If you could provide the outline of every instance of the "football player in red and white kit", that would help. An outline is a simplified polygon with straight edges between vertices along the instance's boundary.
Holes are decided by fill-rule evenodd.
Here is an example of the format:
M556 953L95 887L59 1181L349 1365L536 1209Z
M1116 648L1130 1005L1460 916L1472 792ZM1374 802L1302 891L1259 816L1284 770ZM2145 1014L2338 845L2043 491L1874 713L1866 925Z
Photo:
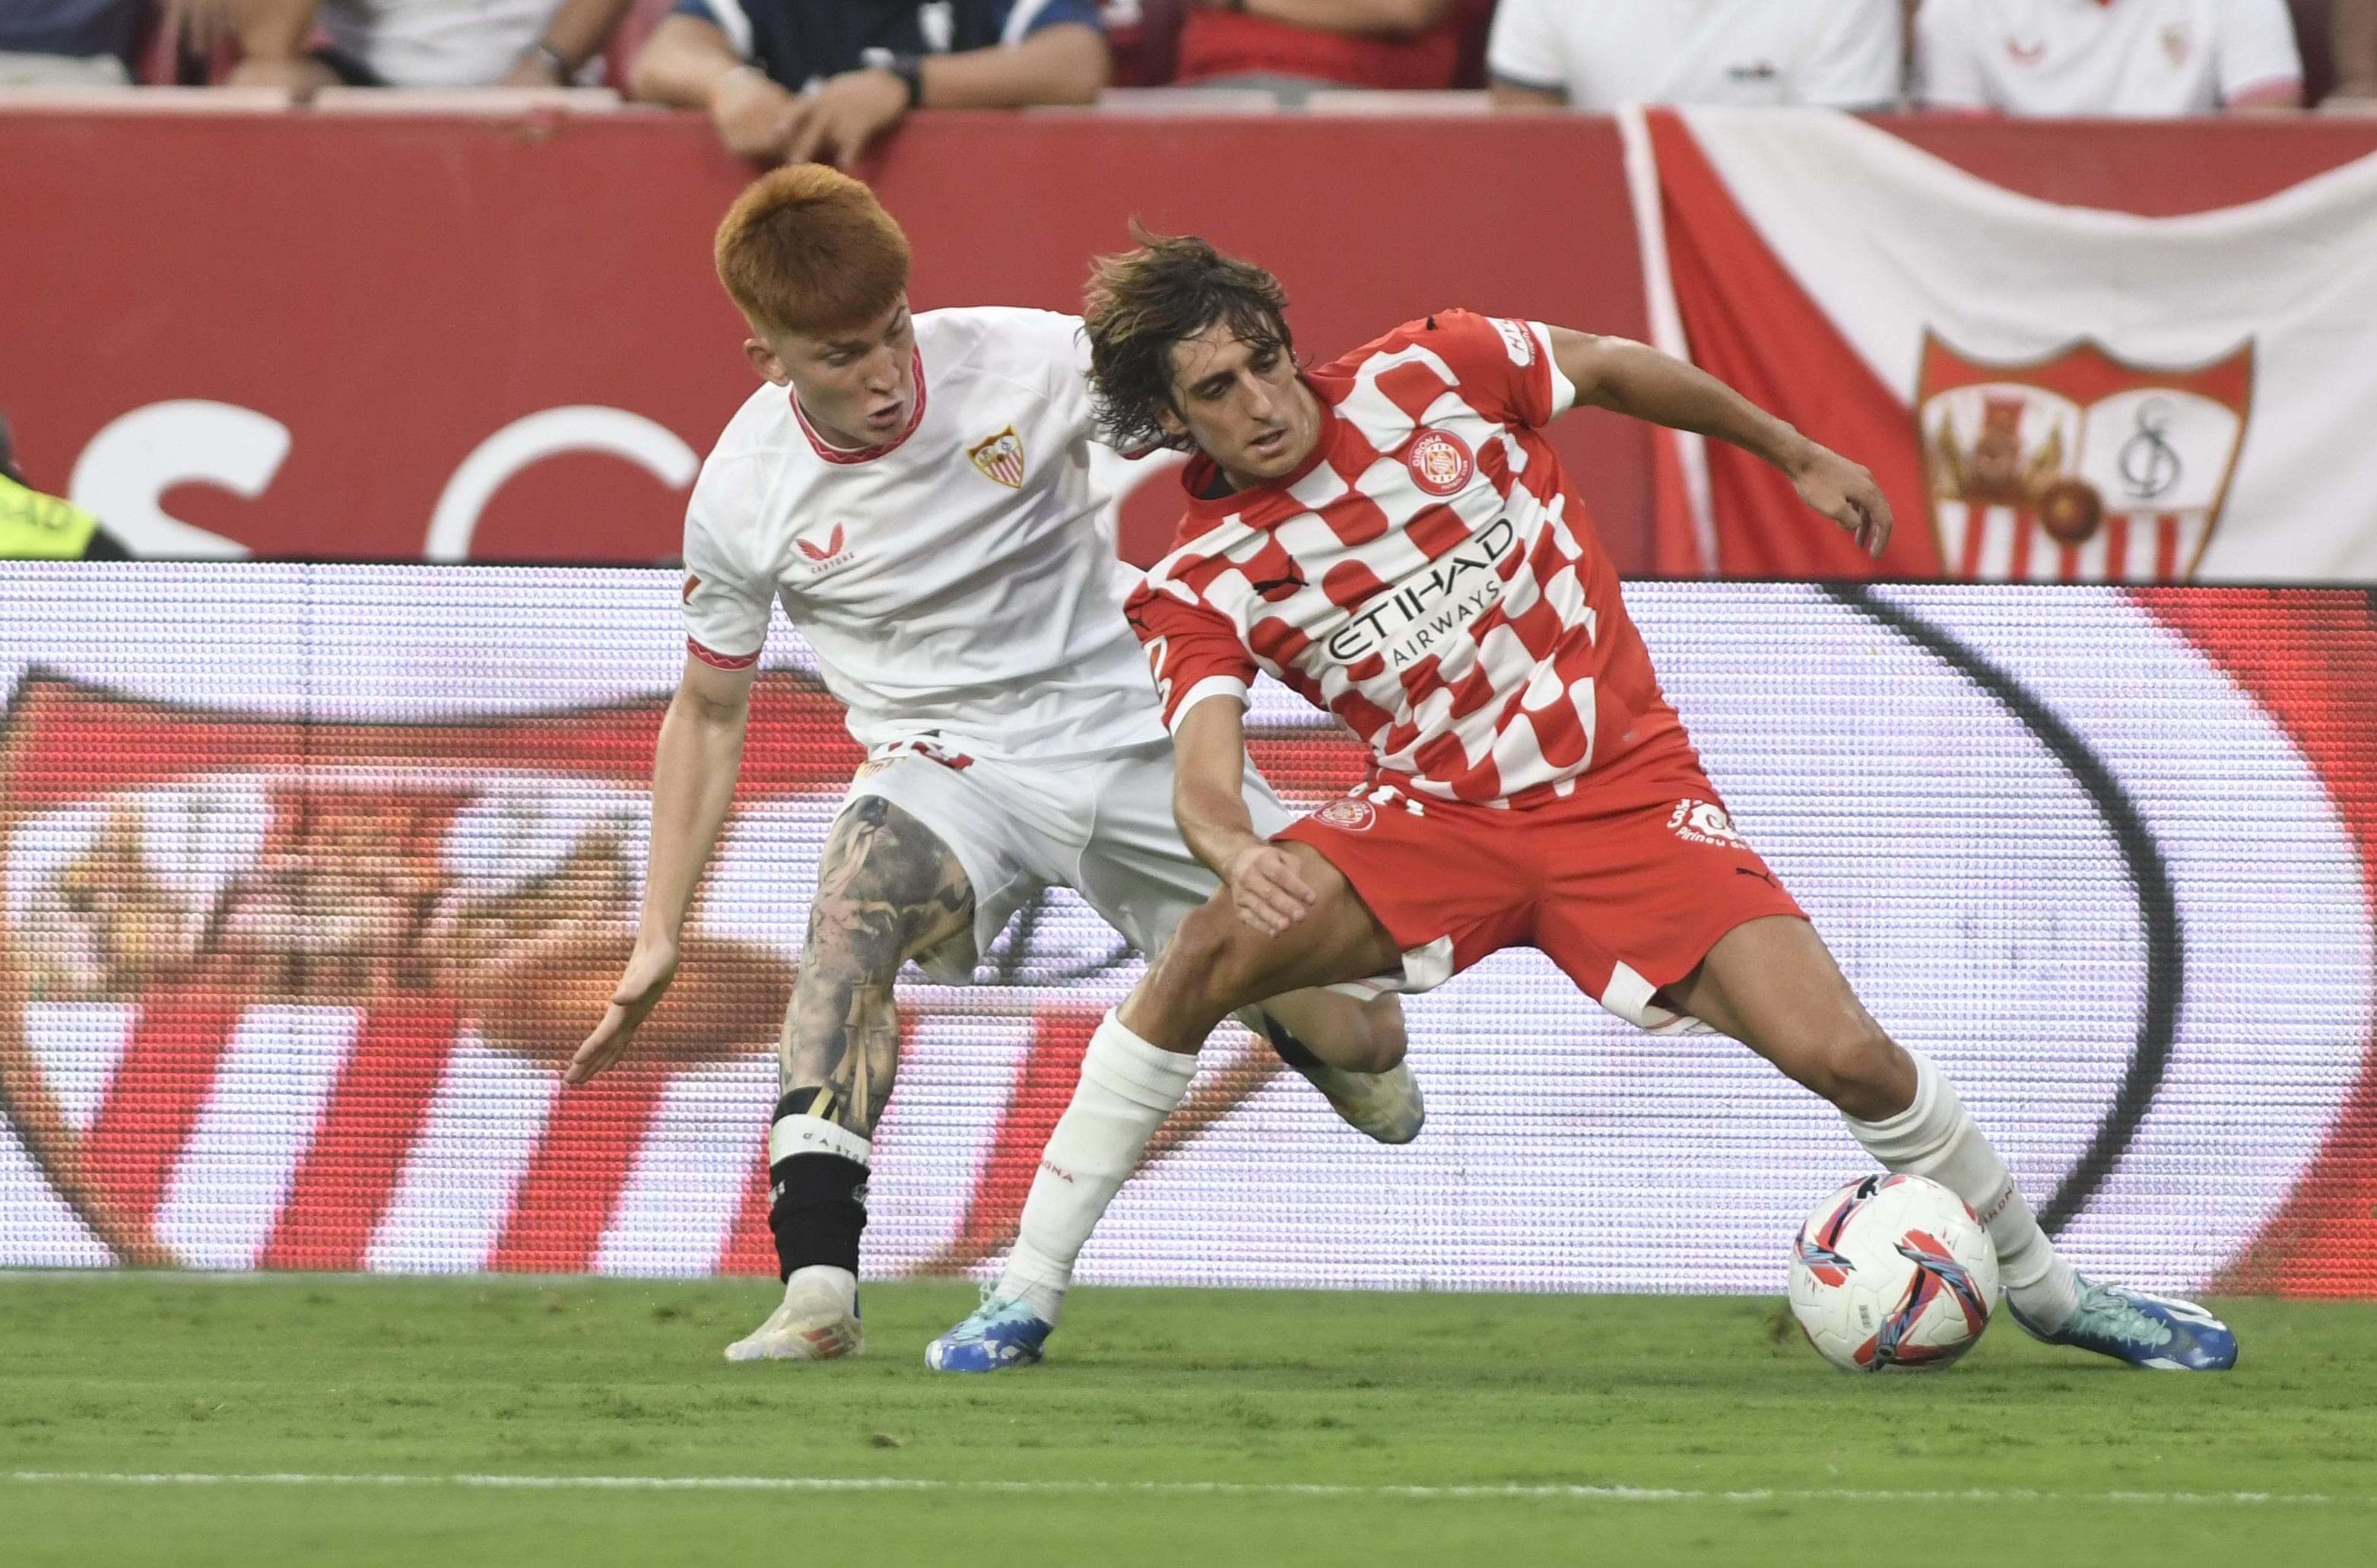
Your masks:
M1181 533L1127 607L1153 664L1177 753L1176 812L1189 845L1226 885L1178 928L1155 968L1100 1031L1137 1046L1190 1052L1231 1009L1274 992L1380 976L1425 990L1508 946L1536 946L1608 1011L1653 1032L1711 1027L1738 1039L1839 1107L1857 1139L1890 1169L1931 1177L1961 1195L1989 1227L2016 1319L2036 1335L2159 1369L2223 1370L2235 1360L2234 1336L2204 1309L2086 1282L2054 1250L2000 1157L1932 1065L1892 1041L1858 1001L1798 905L1736 829L1658 681L1573 487L1540 426L1588 403L1733 442L1788 473L1802 498L1880 554L1893 520L1872 476L1689 365L1630 341L1450 309L1410 322L1318 369L1298 368L1275 280L1194 238L1144 238L1141 247L1095 268L1087 315L1101 425L1117 444L1191 447ZM1246 694L1260 671L1332 712L1370 744L1369 775L1353 794L1275 833L1259 833L1241 797ZM1023 1291L1005 1287L935 1347L935 1364L993 1368L1038 1359L1041 1341ZM1027 1239L1045 1212L1074 1222L1062 1184L1043 1171L1022 1221Z

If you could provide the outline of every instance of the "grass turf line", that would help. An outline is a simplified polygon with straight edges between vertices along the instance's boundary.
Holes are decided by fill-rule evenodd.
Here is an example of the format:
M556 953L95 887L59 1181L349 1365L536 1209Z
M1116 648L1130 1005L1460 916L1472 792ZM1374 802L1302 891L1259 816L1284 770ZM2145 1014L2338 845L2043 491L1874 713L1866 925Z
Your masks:
M868 1286L869 1357L823 1367L729 1366L718 1350L770 1310L770 1282L0 1277L0 1472L834 1478L1066 1483L1066 1490L610 1490L396 1486L127 1486L73 1481L0 1482L12 1562L83 1562L135 1550L167 1562L639 1562L704 1560L831 1540L836 1562L1362 1562L1610 1560L1772 1562L1777 1538L1966 1541L1997 1554L2024 1546L2113 1561L2212 1562L2290 1546L2341 1561L2377 1526L2377 1307L2227 1302L2245 1346L2240 1371L2223 1378L2151 1376L2033 1345L2001 1323L1965 1364L1938 1376L1847 1378L1775 1332L1772 1300L1081 1289L1045 1368L980 1379L927 1373L921 1346L973 1304L967 1286ZM1347 1488L1335 1494L1069 1490L1081 1480ZM1572 1487L1765 1498L1461 1495L1446 1489ZM2134 1493L2203 1493L2208 1502L2162 1504L2111 1500Z

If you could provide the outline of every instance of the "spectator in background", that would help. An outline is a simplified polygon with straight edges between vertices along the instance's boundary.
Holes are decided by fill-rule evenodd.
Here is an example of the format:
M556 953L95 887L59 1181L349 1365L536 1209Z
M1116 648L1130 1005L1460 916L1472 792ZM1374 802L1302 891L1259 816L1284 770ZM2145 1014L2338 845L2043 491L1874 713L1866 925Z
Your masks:
M1500 0L1488 42L1487 65L1495 104L1508 108L1566 108L1601 114L1630 102L1747 105L1818 104L1852 110L1892 107L1903 97L1903 21L1899 0Z
M1915 96L1923 107L2030 116L2175 116L2239 110L2299 108L2302 102L2302 65L2284 0L1924 0L1915 21Z
M129 84L133 53L145 9L144 0L0 0L0 86L120 86Z
M1174 81L1180 85L1262 88L1276 92L1284 103L1296 103L1319 86L1394 90L1443 90L1455 85L1467 0L1195 0L1181 27Z
M1177 41L1184 12L1191 0L1099 0L1100 17L1110 57L1109 86L1117 88L1142 88L1167 84L1172 80Z
M105 532L95 517L70 502L32 490L16 463L12 434L5 416L0 416L0 559L124 559L128 554L122 543Z
M1000 108L1093 102L1106 81L1109 61L1094 0L680 0L634 61L629 87L638 100L707 110L729 151L761 162L849 162L913 108Z
M324 86L431 88L547 87L575 84L608 41L632 0L208 0L201 9L217 14L237 39L243 57L226 78L228 84L288 87L305 99ZM317 24L328 42L320 48L309 47Z
M2377 109L2377 0L2334 0L2330 20L2335 84L2325 102Z

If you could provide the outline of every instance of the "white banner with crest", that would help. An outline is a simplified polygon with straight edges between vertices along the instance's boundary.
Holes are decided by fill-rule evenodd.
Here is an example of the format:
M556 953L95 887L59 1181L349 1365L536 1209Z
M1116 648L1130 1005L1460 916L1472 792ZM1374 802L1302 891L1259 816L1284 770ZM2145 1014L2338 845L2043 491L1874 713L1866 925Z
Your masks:
M2253 203L2162 219L2056 205L1989 184L1877 126L1832 111L1661 110L1638 113L1625 122L1659 346L1692 358L1824 441L1872 467L1899 515L1901 537L1882 573L2015 581L2371 581L2377 575L2377 155L2344 163ZM1703 569L1736 575L1865 575L1871 569L1824 538L1825 524L1733 451L1685 439L1665 453L1663 526Z

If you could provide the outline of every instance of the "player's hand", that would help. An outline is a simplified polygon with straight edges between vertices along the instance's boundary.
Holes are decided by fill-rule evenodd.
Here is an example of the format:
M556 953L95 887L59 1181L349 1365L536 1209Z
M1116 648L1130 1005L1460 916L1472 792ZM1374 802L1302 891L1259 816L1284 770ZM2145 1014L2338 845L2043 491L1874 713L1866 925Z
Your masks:
M781 162L806 107L806 102L758 71L748 67L728 72L712 87L709 113L725 148L737 156L758 162Z
M903 116L908 105L906 83L891 72L873 67L845 72L830 78L805 102L806 111L787 144L786 159L788 162L826 162L843 168L854 162L872 141Z
M195 54L209 54L219 43L234 41L238 36L240 19L239 0L166 0L160 25L169 37L177 35L185 40Z
M1850 532L1871 557L1880 557L1894 526L1891 509L1869 470L1811 441L1808 457L1790 473L1798 494L1808 505Z
M1232 892L1235 908L1242 920L1260 931L1275 936L1283 934L1314 904L1318 896L1299 874L1293 857L1275 844L1256 840L1232 857L1225 880Z
M636 1032L667 990L677 968L679 954L676 944L639 941L603 1019L577 1050L564 1074L564 1083L573 1085L584 1083L614 1063L631 1047Z
M294 59L249 56L237 62L224 78L224 85L237 87L258 87L287 90L301 99L309 97L314 83L304 63Z

